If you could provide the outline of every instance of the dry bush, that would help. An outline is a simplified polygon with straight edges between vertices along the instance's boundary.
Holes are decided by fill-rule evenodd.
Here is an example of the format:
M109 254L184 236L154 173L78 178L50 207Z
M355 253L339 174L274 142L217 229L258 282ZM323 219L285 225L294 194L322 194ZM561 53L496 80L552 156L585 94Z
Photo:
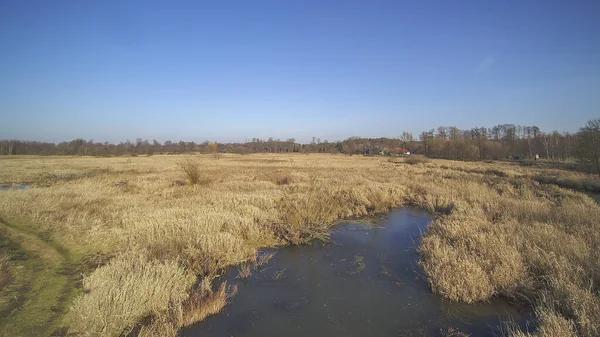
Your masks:
M302 180L296 172L292 171L292 172L285 170L278 170L280 169L271 171L267 170L264 172L262 172L257 176L253 179L257 179L272 182L279 186L285 185L289 185L302 182ZM267 162L271 164L275 162L271 160Z
M430 161L432 160L422 155L410 155L406 157L404 157L403 162L407 164L413 165L420 164L424 164L432 162Z
M202 177L202 173L201 166L199 161L191 158L188 158L177 163L181 170L185 175L190 184L194 185L200 183Z
M288 185L294 182L294 180L293 176L289 175L279 175L275 177L275 183L278 185Z

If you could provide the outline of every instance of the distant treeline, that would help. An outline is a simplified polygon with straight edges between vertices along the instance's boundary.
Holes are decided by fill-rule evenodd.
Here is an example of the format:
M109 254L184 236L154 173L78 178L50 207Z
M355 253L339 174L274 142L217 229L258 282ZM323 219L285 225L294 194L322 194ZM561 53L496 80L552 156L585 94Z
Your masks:
M593 168L596 172L600 167L600 118L590 121L576 133L560 132L543 132L536 126L522 126L510 124L497 125L491 128L480 127L463 130L456 127L440 127L423 132L416 136L409 132L402 132L398 138L366 138L352 137L342 141L331 141L313 138L311 142L306 144L299 143L293 138L282 140L270 138L266 140L255 138L245 143L218 143L218 152L243 154L254 153L335 153L371 155L379 154L385 149L400 147L410 149L412 153L417 153L432 157L463 160L532 159L537 155L545 159L581 163ZM138 138L135 142L127 141L116 144L95 142L91 140L77 139L68 142L54 143L30 141L8 140L0 140L0 155L60 155L105 156L140 155L188 153L209 153L215 150L214 143L207 141L201 143L178 141L180 142L167 141L163 143Z

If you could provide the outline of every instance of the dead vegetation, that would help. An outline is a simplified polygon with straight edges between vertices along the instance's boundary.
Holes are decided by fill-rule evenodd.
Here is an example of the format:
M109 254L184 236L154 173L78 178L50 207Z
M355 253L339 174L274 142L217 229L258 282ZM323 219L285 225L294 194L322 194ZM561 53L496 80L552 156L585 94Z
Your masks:
M126 335L132 331L143 318L150 316L162 316L173 307L181 307L184 301L188 299L190 290L195 280L195 276L186 271L174 261L164 263L154 260L149 260L143 255L130 253L118 256L105 266L99 268L83 280L83 286L85 294L76 301L71 312L70 331L80 335L88 335L117 336Z
M199 160L188 158L177 163L185 175L187 179L191 185L196 185L201 181L202 175L200 164Z
M426 159L399 165L378 157L314 155L224 155L217 161L210 157L160 156L123 158L45 158L43 169L38 158L0 159L0 183L45 182L41 171L50 170L58 175L71 175L81 177L73 180L54 180L45 188L0 191L0 216L12 219L26 219L31 231L40 233L67 248L76 256L101 256L99 261L78 262L87 265L83 282L84 293L74 302L69 319L69 332L73 334L115 336L130 333L145 336L174 336L180 327L192 324L220 310L236 291L225 286L212 290L211 283L224 267L238 265L246 276L245 266L268 259L257 255L258 249L283 244L302 244L316 238L326 240L331 226L341 219L372 214L405 204L423 207L437 216L421 242L422 261L434 292L451 299L468 302L484 301L494 296L502 296L534 306L541 323L538 334L545 336L571 334L585 336L600 335L600 308L599 304L600 260L600 207L586 195L541 182L538 176L552 174L559 181L583 181L586 187L598 184L597 178L566 171L524 167L516 163L469 163ZM185 171L178 163L187 159L193 160L199 177L211 177L211 184L196 183L180 187L171 186ZM100 174L83 174L99 168L110 168Z
M541 186L532 181L520 181L514 184L499 182L492 189L466 181L458 194L470 191L470 195L458 196L456 204L450 214L440 217L432 224L422 240L421 249L425 271L429 275L432 289L443 296L456 300L468 302L482 301L498 295L536 306L542 323L540 331L563 331L566 326L584 336L600 335L600 299L598 295L600 276L599 255L596 248L600 243L600 210L597 204L586 197L556 188Z
M407 157L405 157L403 162L410 165L423 164L430 163L431 161L432 160L422 155L411 155Z
M294 180L293 176L289 175L277 175L275 178L275 183L278 185L289 185L293 183L294 181Z
M535 180L541 183L548 184L554 184L558 186L563 187L587 191L600 193L600 179L594 176L577 172L551 171L544 171L534 176Z
M386 211L402 202L402 193L396 188L381 189L366 187L360 190L341 184L337 185L322 181L315 176L309 178L306 186L292 186L284 189L282 197L276 201L275 207L279 210L280 216L271 228L275 235L282 238L287 242L293 244L304 244L314 239L327 240L329 235L329 230L331 226L336 224L340 219L361 216Z
M139 326L139 332L136 334L141 337L153 337L172 336L176 335L180 328L189 326L203 320L210 315L218 313L227 305L229 301L237 292L237 286L228 287L225 281L216 291L212 291L209 279L204 279L203 281L181 305L171 305L169 309L161 314L152 316L147 319L149 323Z
M407 156L403 156L395 157L397 156L390 157L389 156L387 161L391 163L402 164L416 165L419 164L426 164L431 162L431 159L426 157L422 155L411 155Z

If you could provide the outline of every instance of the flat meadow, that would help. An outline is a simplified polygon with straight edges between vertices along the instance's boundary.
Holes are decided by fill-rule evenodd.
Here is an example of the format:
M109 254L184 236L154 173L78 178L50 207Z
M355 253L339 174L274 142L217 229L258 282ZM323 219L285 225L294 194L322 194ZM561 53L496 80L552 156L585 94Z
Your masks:
M412 157L393 158L315 154L262 154L242 155L222 154L217 157L210 155L162 155L110 158L14 156L0 157L0 185L16 187L0 190L1 245L0 272L0 334L17 334L27 331L42 335L123 336L174 336L181 327L188 326L220 311L237 291L226 283L216 289L212 283L227 267L264 263L256 256L260 248L305 243L315 239L327 239L329 228L342 219L380 213L405 205L422 207L435 216L421 240L419 250L432 292L453 300L468 302L486 301L497 295L533 307L540 324L536 332L506 331L513 336L600 336L600 206L586 194L569 188L598 191L600 178L544 165L521 165L515 162L463 162Z

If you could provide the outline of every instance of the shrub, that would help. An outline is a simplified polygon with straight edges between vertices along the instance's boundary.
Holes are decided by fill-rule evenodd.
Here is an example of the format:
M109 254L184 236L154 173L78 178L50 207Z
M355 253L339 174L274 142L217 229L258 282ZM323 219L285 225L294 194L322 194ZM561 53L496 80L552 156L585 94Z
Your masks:
M419 164L425 164L430 162L432 161L428 158L424 156L420 155L411 155L409 156L404 158L404 163L412 165Z
M292 183L293 183L294 179L291 175L287 174L289 175L279 175L275 177L275 183L278 185L288 185Z
M200 163L196 160L189 158L188 159L178 162L179 167L184 173L186 177L192 185L198 184L200 182L202 174L200 166Z

